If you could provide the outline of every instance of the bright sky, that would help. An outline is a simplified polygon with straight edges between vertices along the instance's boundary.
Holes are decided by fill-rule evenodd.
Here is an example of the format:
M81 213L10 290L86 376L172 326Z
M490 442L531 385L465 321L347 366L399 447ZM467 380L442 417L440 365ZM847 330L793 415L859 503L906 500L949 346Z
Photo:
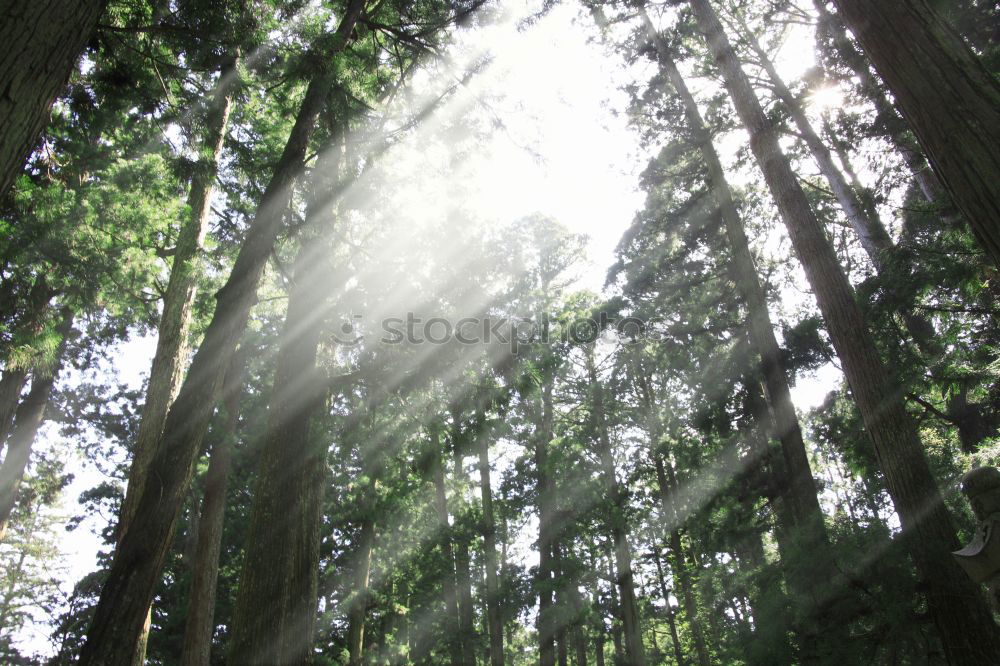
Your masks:
M462 113L480 92L503 90L503 97L488 102L505 126L462 163L462 177L473 199L464 203L470 209L490 212L486 218L502 224L539 211L590 237L587 269L579 286L600 290L617 242L644 200L636 188L638 175L657 146L641 146L625 124L625 95L619 89L629 74L596 39L596 31L587 15L581 15L575 3L562 4L524 32L516 30L516 20L534 8L535 3L509 2L509 19L468 36L468 41L496 56L491 66L471 83L468 90L438 113ZM67 594L78 579L94 569L99 541L92 531L103 527L90 520L63 540L67 568L64 585ZM119 379L138 389L148 372L154 345L153 338L139 338L123 345L113 356ZM821 371L818 379L801 379L794 390L796 403L801 410L816 405L840 378L833 368ZM63 504L66 512L76 512L76 496L103 479L92 465L81 459L69 466L80 468ZM807 40L791 43L778 63L787 77L795 77L811 64L812 48ZM49 653L46 626L24 634L22 643L42 653ZM62 449L51 426L40 445Z

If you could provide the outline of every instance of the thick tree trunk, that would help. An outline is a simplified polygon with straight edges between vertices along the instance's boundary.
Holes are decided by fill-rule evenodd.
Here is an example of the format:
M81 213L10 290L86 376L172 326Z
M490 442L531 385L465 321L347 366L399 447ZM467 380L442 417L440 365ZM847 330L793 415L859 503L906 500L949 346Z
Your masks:
M249 312L255 300L258 283L279 232L293 184L299 176L317 118L326 101L330 87L329 74L320 73L309 85L290 135L225 286L219 291L214 315L178 395L168 413L160 443L149 466L150 471L136 510L136 523L143 527L126 532L119 544L79 659L82 666L123 666L130 664L143 624L193 472L194 467L226 368L248 321ZM364 3L354 0L338 28L337 49L345 47Z
M214 612L228 482L239 421L239 408L246 363L246 349L240 348L227 372L223 389L224 425L219 437L213 446L206 475L195 557L191 568L192 572L181 662L183 666L209 666L214 628Z
M596 440L606 495L610 503L611 518L610 524L616 563L617 577L625 638L627 662L630 666L642 666L646 663L634 584L628 526L625 511L626 496L618 483L606 418L603 387L597 375L594 359L594 351L592 347L588 350L587 367L592 395L592 406Z
M493 505L489 451L490 441L489 432L481 432L487 427L484 414L478 413L476 418L477 426L476 434L478 453L478 463L482 509L482 522L481 529L483 537L487 622L489 637L490 666L504 666L503 624L500 603L498 573L496 550L496 524Z
M987 663L1000 654L994 623L980 593L953 561L949 553L958 546L954 528L932 475L915 428L901 401L900 391L878 355L852 289L819 222L813 214L786 157L781 151L776 130L763 112L753 90L708 0L690 0L740 117L751 138L751 147L785 222L794 247L808 277L874 448L928 597L929 606L948 656L955 663Z
M900 110L912 128L946 190L968 221L981 246L996 265L1000 267L1000 84L944 18L938 15L925 0L881 0L877 3L860 0L834 0L842 16L892 93Z
M180 387L187 354L187 344L197 280L200 274L198 256L201 252L209 218L211 196L225 139L232 98L232 87L229 74L237 67L235 62L220 72L220 80L209 106L201 148L202 154L193 177L188 198L191 213L179 232L167 287L163 300L163 309L157 331L157 345L152 364L124 500L122 504L117 531L119 541L132 522L143 490L149 466L162 433L168 410ZM146 643L151 619L147 610L147 617L132 666L141 666L145 661Z
M313 632L316 617L321 515L327 448L314 432L314 421L324 403L328 383L317 362L329 292L334 213L331 207L340 177L341 145L330 145L322 152L312 173L305 220L291 278L286 316L278 352L265 439L261 450L250 515L250 520L233 621L228 660L238 664L311 663ZM377 451L362 451L363 459L378 455ZM261 599L269 600L265 612L261 611Z
M53 361L49 367L37 367L32 373L31 387L16 411L13 428L8 443L7 451L0 469L0 541L4 536L9 524L10 516L15 504L18 490L30 458L31 451L39 429L44 421L44 413L60 369L65 348L72 325L73 313L65 307L62 313L62 318L56 329L60 342Z
M0 44L5 45L0 55L0 126L0 197L4 196L22 170L26 159L34 148L44 127L48 124L51 106L66 84L95 28L107 0L52 0L48 2L34 2L30 0L9 0L0 11Z

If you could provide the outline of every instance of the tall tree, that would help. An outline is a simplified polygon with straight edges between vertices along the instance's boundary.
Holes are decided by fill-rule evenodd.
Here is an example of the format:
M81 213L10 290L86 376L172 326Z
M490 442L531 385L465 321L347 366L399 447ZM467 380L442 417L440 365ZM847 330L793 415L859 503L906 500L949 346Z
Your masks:
M119 545L81 656L81 664L123 665L129 663L142 630L143 618L151 599L154 586L168 548L206 428L211 417L221 381L249 315L257 285L278 234L293 184L299 175L317 119L327 99L332 82L330 73L321 68L310 82L284 150L271 179L225 287L218 293L215 313L177 397L169 410L157 451L150 463L147 479L156 478L156 484L146 483L136 511L137 521L142 523L142 531L127 531ZM323 54L328 58L347 47L365 2L353 0Z
M892 92L898 106L916 135L941 181L967 220L985 253L1000 267L1000 137L1000 84L950 24L937 13L926 0L887 0L876 5L860 0L834 0L845 22L858 39L879 74Z
M948 554L958 545L955 530L929 466L914 425L903 404L895 382L879 356L852 289L781 148L774 124L766 117L715 12L708 0L689 0L699 26L720 69L736 110L750 135L750 146L780 211L796 251L812 287L853 394L861 412L895 506L907 535L908 546L928 592L928 603L947 655L956 663L984 663L1000 652L994 622L979 592L962 573ZM977 634L992 637L979 641Z

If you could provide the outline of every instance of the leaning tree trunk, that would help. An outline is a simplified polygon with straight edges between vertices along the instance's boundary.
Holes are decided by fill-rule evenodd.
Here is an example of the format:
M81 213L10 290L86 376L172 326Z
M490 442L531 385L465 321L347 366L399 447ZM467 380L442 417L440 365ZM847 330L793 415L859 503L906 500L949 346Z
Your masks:
M631 666L643 666L646 660L639 620L638 605L634 587L631 551L625 508L626 497L618 482L606 419L603 387L597 375L594 359L594 349L589 348L587 358L587 368L592 396L592 407L596 440L606 496L610 503L611 520L609 525L612 536L616 564L617 580L622 614L627 662Z
M189 595L181 662L183 666L209 666L214 628L214 614L227 490L239 418L239 408L247 354L245 348L241 347L227 372L223 390L224 426L218 439L213 445L205 481L195 556L192 568L192 580Z
M0 129L0 198L5 195L21 171L26 159L34 148L44 127L48 124L51 106L66 84L97 24L107 0L51 0L47 2L28 0L8 0L0 13L0 44L4 45L0 57Z
M221 383L239 339L245 329L256 294L256 288L280 230L293 185L303 167L303 161L319 115L330 91L330 74L321 71L309 85L288 140L227 281L217 295L215 313L176 400L169 411L134 519L142 528L129 530L120 541L81 653L80 663L84 666L124 666L130 662L142 630L143 622L167 553ZM353 0L338 29L336 49L345 48L363 6L363 0Z
M190 213L178 236L169 279L163 300L163 310L157 330L157 343L150 374L125 495L116 531L119 541L132 522L143 490L150 463L160 439L168 410L180 387L183 373L197 280L200 274L198 256L202 250L210 209L210 201L226 134L232 99L232 75L238 63L234 61L220 71L220 80L210 102L201 144L201 155L193 176L188 198ZM149 609L133 662L134 666L145 664L146 643L152 616Z
M874 447L888 489L901 520L910 551L926 589L930 612L940 633L947 656L953 663L989 663L1000 653L995 624L979 591L952 560L950 552L958 547L955 530L932 475L914 424L905 410L898 386L880 359L852 289L821 226L810 207L780 146L776 129L766 116L708 0L689 0L722 74L741 121L750 135L751 148L782 215L797 254L808 277L849 384Z
M834 0L842 16L892 93L900 110L912 128L942 183L959 209L967 218L974 233L989 258L1000 268L1000 84L952 27L923 0Z
M15 326L10 345L10 349L5 358L3 375L0 381L0 452L10 435L21 394L26 382L31 362L26 356L36 356L37 353L22 354L17 351L19 347L31 348L44 330L48 304L55 292L48 285L45 275L41 273L35 280L27 296L25 309L22 317Z
M17 409L14 420L14 425L8 443L7 451L0 469L0 540L4 538L16 500L18 490L30 458L31 451L39 429L43 423L45 410L62 363L62 359L72 325L73 313L67 307L62 310L62 318L56 329L60 342L54 358L48 367L36 367L32 374L31 388Z
M311 660L313 630L316 616L321 516L326 449L313 431L313 423L323 405L327 383L316 363L324 326L329 287L329 266L334 218L331 207L339 178L340 146L331 146L322 153L314 169L299 249L293 266L286 317L279 347L265 438L261 450L253 496L247 540L234 613L228 660L238 664L307 663ZM260 603L268 599L267 612L261 612Z

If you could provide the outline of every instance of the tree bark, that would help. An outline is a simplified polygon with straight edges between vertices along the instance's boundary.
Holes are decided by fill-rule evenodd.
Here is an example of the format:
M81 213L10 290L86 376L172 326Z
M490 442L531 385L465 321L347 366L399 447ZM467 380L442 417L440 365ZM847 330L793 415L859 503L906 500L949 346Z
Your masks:
M60 369L68 337L72 328L73 314L68 308L63 308L61 320L56 329L60 342L53 361L50 367L38 367L32 372L31 389L17 408L13 429L9 438L7 451L0 469L0 540L4 538L17 497L17 492L30 458L31 451L39 429L44 421L45 410Z
M461 515L462 511L460 494L456 493L454 498L456 507L453 513L455 520L452 532L455 542L454 546L459 618L458 630L461 636L462 654L462 663L469 665L475 664L475 645L476 637L472 596L472 580L471 576L469 542L466 537ZM453 436L454 456L454 477L461 486L465 486L468 481L464 466L464 458L459 440Z
M235 61L220 71L220 79L209 105L201 147L201 156L193 177L188 198L190 215L179 232L167 287L163 299L163 309L157 331L157 344L153 360L126 489L116 530L119 541L132 522L143 490L150 463L160 440L168 410L179 390L187 355L187 342L192 317L191 310L196 294L196 284L201 272L198 257L202 249L210 210L210 202L225 138L232 100L232 86L228 78L237 65ZM142 666L145 662L146 644L151 618L149 609L132 666Z
M541 388L541 400L535 415L535 449L534 454L537 479L539 526L539 537L538 541L539 557L538 579L536 585L539 598L539 609L537 621L537 629L539 644L539 666L556 666L556 626L553 603L554 593L552 550L554 539L554 500L551 476L549 472L548 451L553 435L552 377L546 375ZM543 321L543 326L547 326L547 322Z
M191 568L192 572L181 662L183 666L209 666L215 624L214 619L215 602L228 483L239 419L239 408L246 363L246 349L240 348L227 372L223 389L224 426L218 440L213 445L206 477L195 557Z
M902 114L912 128L946 190L969 222L974 234L989 258L1000 268L1000 84L952 27L923 0L883 0L873 3L862 0L834 0L844 21L855 35L877 71L891 91Z
M929 607L949 658L955 663L987 663L1000 654L995 624L979 592L949 556L958 544L953 526L927 462L914 425L904 407L898 386L880 359L850 285L785 156L780 149L776 129L767 118L708 0L690 0L700 27L721 70L734 105L751 138L751 147L788 229L794 247L809 280L867 430L875 446L876 457L904 529L910 551L927 591Z
M225 370L246 325L256 294L256 288L277 237L294 182L298 178L317 119L330 89L330 75L321 71L309 85L288 140L225 286L218 292L215 313L176 400L169 411L159 445L150 464L150 472L136 510L136 521L142 523L142 530L128 530L119 544L81 653L81 666L123 666L129 664L140 635L143 621L168 549ZM336 50L345 48L363 6L363 0L354 0L338 28Z
M310 663L316 614L322 501L327 449L313 431L314 422L325 400L328 383L317 364L329 292L329 266L335 216L331 208L340 179L341 145L332 145L323 150L312 173L305 220L290 281L287 311L278 353L265 437L259 459L244 558L234 612L229 652L229 662L243 664ZM269 600L265 612L261 612L261 599Z
M654 543L652 551L653 558L656 569L658 582L664 603L668 626L670 633L673 651L677 666L685 666L687 663L684 656L677 629L676 620L676 615L674 609L670 603L669 593L666 583L658 545Z
M39 136L49 121L51 106L68 81L103 11L107 0L52 0L44 3L27 0L9 0L0 12L0 41L4 46L0 59L0 118L5 119L0 129L0 197L4 196L23 169L24 163L38 142Z

